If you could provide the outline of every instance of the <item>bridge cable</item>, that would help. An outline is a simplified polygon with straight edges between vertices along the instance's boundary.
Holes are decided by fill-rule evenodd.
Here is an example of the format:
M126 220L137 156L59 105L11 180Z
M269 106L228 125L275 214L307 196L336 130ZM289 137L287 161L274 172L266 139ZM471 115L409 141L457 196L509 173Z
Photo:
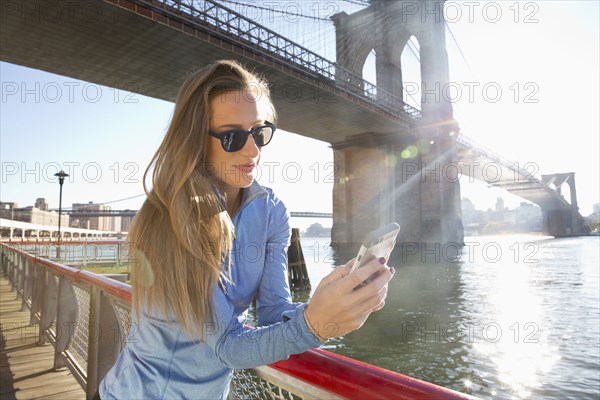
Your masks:
M142 193L144 194L141 194L129 197L116 200L113 200L105 202L97 203L93 203L93 205L104 205L119 202L128 200L144 196L146 196L146 193ZM63 212L64 211L76 211L71 208L73 207L62 207ZM58 211L58 209L53 209L54 211Z
M459 52L469 71L476 80L476 76L472 69L463 52L457 40L449 26L447 22L448 21L444 21L446 28L453 40Z
M354 4L352 5L370 6L370 4L369 2L365 0L366 1L354 0L341 0L347 3Z
M99 203L96 204L104 205L119 202L128 200L141 197L144 196L146 196L146 193L142 193L144 194L141 194L129 197L116 200L115 200Z
M220 0L223 2L251 8L269 11L280 14L300 17L314 20L330 22L330 20L326 18L315 17L303 14L284 11L278 10L271 8L260 6L248 3L241 3L236 1L230 0Z
M269 15L268 17L273 24L269 24L268 28L312 51L327 59L332 60L331 48L322 44L325 39L321 32L321 22L332 23L331 19L308 15L304 14L278 10L250 3L244 3L232 0L222 0L223 2L233 4L232 9L241 14L245 14L243 7L249 7L254 9L270 11L280 15ZM299 23L291 24L284 19L286 15L307 19L315 23L319 23L318 27L318 33L316 36L313 28L306 28L305 23ZM290 31L290 27L296 27L296 33ZM308 32L310 36L306 34L300 32ZM282 25L282 16L284 20ZM315 49L315 41L316 45L317 49Z

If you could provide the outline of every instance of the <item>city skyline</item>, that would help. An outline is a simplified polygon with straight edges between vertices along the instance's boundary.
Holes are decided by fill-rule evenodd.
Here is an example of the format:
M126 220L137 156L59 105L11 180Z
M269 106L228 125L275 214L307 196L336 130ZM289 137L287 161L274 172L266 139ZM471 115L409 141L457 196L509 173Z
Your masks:
M20 204L15 202L9 201L1 201L0 204L14 203L16 208L36 207L38 202L48 200L44 197L37 197L33 203L25 205L18 205ZM87 202L77 203L73 203L73 206L63 206L61 210L72 210L75 205L82 207L88 205L104 205L105 203L97 202L93 200L88 200ZM531 205L536 207L540 207L536 204L522 199L518 206L525 204ZM50 207L48 202L46 205L46 211L58 211L58 207ZM467 200L472 202L475 204L472 199L466 196L461 196L461 200ZM505 198L501 196L496 197L496 203L499 201L505 202ZM118 208L113 208L109 207L109 209L116 210L138 210L136 209ZM600 204L600 203L592 204L592 208L595 210ZM293 212L307 211L308 210L289 210ZM475 208L476 210L485 211L485 209L479 208ZM487 207L488 211L496 207ZM509 206L505 208L510 209Z

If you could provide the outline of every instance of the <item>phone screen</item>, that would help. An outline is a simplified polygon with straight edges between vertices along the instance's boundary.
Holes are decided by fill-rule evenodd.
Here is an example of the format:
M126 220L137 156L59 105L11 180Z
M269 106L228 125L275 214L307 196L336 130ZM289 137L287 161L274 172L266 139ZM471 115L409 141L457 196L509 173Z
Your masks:
M400 230L400 226L396 223L392 223L369 233L365 238L354 263L351 272L373 260L378 259L383 257L387 259L392 251L397 236Z

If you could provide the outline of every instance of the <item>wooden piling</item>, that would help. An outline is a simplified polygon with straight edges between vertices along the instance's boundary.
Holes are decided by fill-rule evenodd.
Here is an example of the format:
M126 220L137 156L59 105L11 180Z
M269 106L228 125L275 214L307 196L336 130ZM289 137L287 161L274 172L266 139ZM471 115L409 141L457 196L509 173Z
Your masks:
M310 290L311 286L306 265L301 246L299 230L298 228L292 228L291 241L288 251L288 279L290 288L294 290Z

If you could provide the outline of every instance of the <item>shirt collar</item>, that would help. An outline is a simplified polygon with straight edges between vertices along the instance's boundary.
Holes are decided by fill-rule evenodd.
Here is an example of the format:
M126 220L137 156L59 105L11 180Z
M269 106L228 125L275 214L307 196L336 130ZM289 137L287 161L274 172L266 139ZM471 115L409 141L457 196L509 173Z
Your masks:
M245 207L249 203L253 201L254 199L268 196L268 194L264 187L254 180L249 187L241 189L242 191L242 199L240 207L238 211ZM223 195L219 190L217 186L213 182L213 188L215 192L218 196L225 211L226 205L225 199Z
M242 189L242 200L241 204L240 209L253 200L260 197L267 196L268 194L264 187L255 180L253 180L252 184L247 188Z

